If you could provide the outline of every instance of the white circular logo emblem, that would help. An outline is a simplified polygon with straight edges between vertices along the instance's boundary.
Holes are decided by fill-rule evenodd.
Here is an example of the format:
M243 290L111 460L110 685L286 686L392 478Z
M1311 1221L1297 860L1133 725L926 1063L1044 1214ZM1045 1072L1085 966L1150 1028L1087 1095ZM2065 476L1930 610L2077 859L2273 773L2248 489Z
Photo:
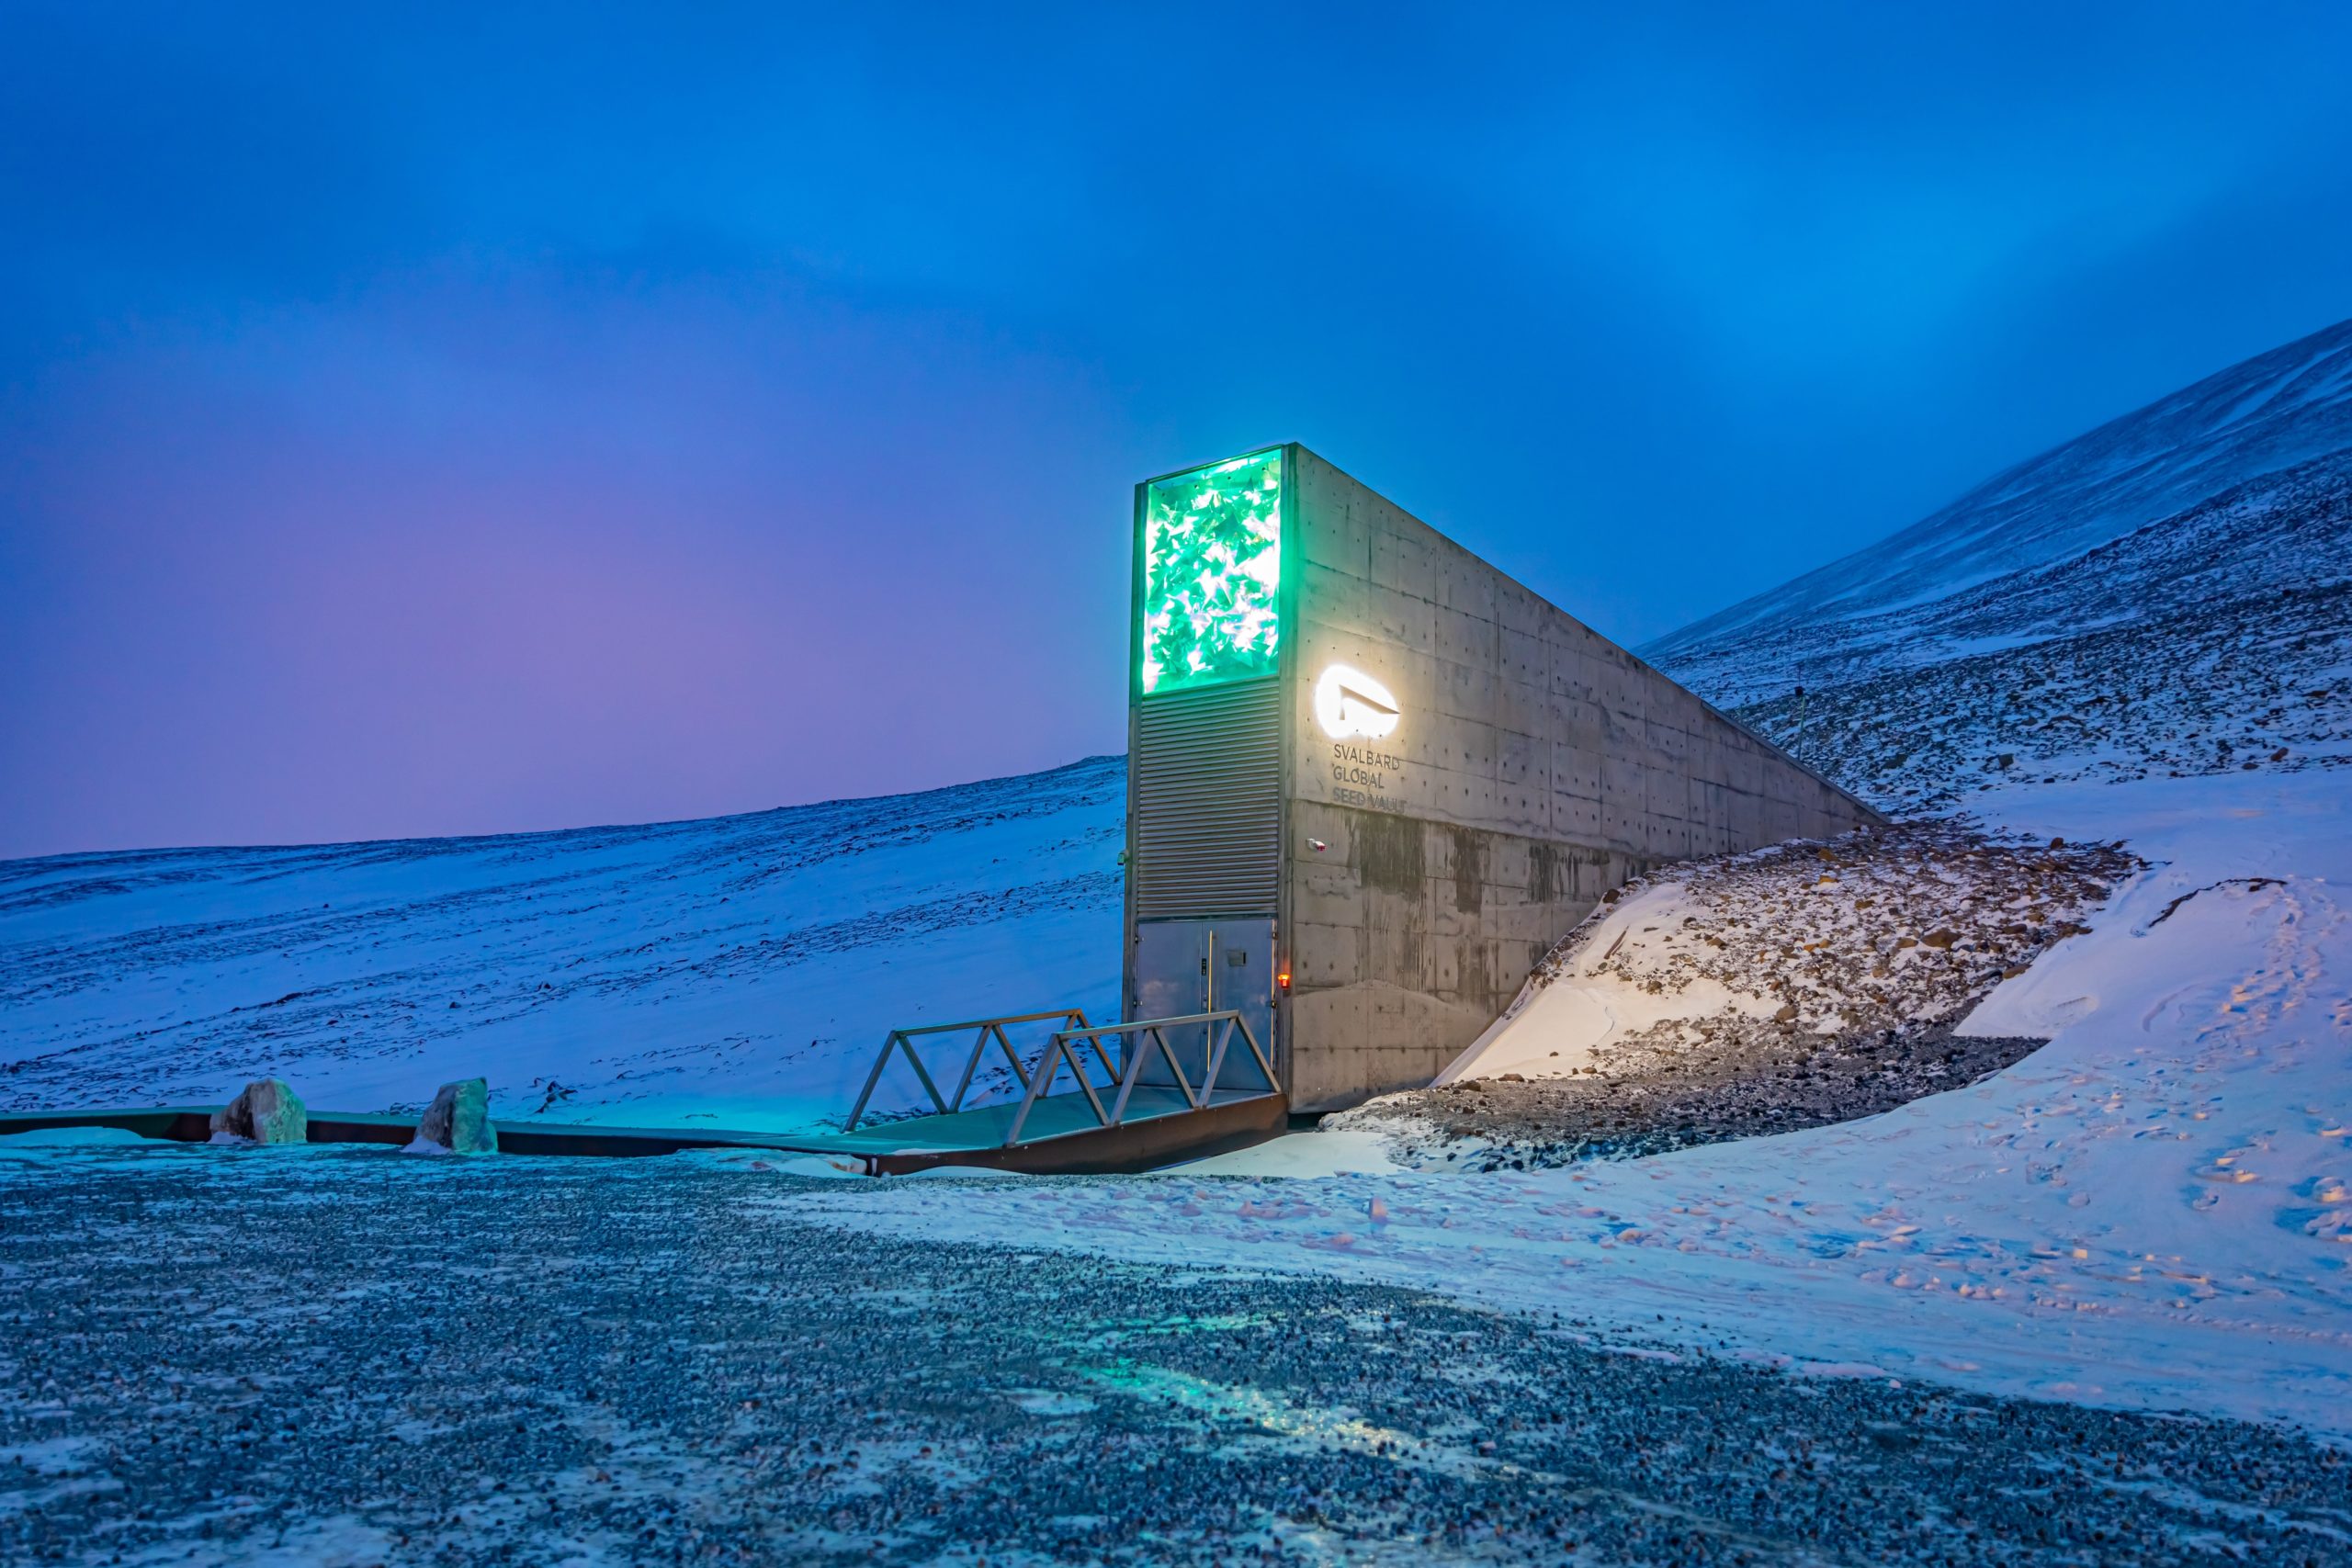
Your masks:
M1401 716L1394 697L1385 684L1344 664L1329 666L1318 680L1315 693L1315 713L1319 725L1328 736L1335 739L1360 737L1374 739L1385 738L1396 728Z

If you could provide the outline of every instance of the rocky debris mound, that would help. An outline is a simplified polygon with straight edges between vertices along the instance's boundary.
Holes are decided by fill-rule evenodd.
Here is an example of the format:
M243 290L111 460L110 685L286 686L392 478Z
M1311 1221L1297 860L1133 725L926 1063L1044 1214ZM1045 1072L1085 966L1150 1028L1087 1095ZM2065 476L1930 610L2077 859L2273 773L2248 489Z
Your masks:
M2030 1037L1961 1037L1949 1021L1871 1034L1815 1037L1753 1020L1736 1020L1690 1045L1663 1049L1634 1042L1611 1053L1607 1066L1555 1078L1508 1073L1385 1098L1346 1115L1349 1122L1381 1125L1403 1164L1485 1170L1552 1168L1588 1159L1639 1157L1701 1144L1786 1132L1877 1114L1930 1094L1965 1086L2013 1064L2046 1043Z
M2141 864L2119 845L2031 841L1986 834L1960 819L1931 819L1673 866L1629 885L1554 949L1537 968L1537 983L1597 980L1668 999L1702 980L1774 1003L1772 1021L1795 1032L1825 1036L1868 1036L1958 1017L2007 976L2021 973L2048 947L2086 929L2081 919ZM1621 922L1597 954L1595 937L1630 900L1653 888L1674 891L1670 911ZM1672 1018L1648 1031L1662 1045L1726 1025L1738 1014Z
M442 1085L421 1120L415 1138L405 1147L405 1152L431 1154L492 1154L497 1151L496 1132L487 1111L487 1080L480 1077Z
M1385 1096L1325 1123L1372 1126L1390 1136L1408 1162L1498 1168L1626 1156L1853 1119L1965 1084L2022 1058L2041 1041L1963 1038L1953 1031L1977 1001L2053 944L2085 930L2083 919L2141 863L2118 846L1996 838L1959 821L1939 818L1673 866L1620 890L1539 964L1531 989L1567 984L1599 994L1615 1022L1605 1035L1549 1054L1506 1031L1489 1056L1500 1065L1445 1087ZM1531 1012L1512 1029L1538 1028Z
M235 1098L211 1117L212 1141L266 1144L300 1144L308 1142L308 1119L306 1106L288 1083L276 1077L251 1081Z

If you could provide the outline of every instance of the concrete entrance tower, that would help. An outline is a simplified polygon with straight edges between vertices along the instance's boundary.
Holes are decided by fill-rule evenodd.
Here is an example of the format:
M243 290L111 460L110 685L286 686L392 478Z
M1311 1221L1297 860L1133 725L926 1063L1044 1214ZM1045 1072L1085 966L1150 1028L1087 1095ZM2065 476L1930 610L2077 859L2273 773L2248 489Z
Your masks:
M1881 819L1873 810L1303 447L1292 444L1146 481L1136 488L1125 979L1129 1019L1239 1008L1273 1054L1295 1111L1334 1109L1393 1089L1425 1083L1507 1007L1536 961L1611 888L1658 863L1848 830Z

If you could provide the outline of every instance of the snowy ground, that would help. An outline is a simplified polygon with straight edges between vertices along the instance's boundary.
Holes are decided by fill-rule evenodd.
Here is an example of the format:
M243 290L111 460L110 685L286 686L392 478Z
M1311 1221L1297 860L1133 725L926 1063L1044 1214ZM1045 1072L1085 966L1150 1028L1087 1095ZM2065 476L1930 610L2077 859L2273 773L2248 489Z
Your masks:
M2352 883L2352 824L2340 775L2310 772L2047 787L1984 797L1990 816L2011 829L2080 841L2122 839L2150 862L2082 934L1996 989L1962 1026L1972 1033L2050 1036L2052 1044L1986 1082L1859 1122L1645 1158L1506 1176L1396 1171L1203 1187L1185 1174L1104 1186L828 1190L799 1201L834 1222L892 1234L1066 1247L1191 1268L1221 1262L1430 1287L1524 1310L1573 1312L1620 1329L1827 1371L1871 1369L2001 1393L2241 1416L2352 1436L2352 942L2338 889ZM1308 1134L1218 1162L1224 1171L1385 1166L1378 1139Z
M1069 1005L1115 1011L1124 761L1108 757L1043 773L920 794L679 823L502 837L277 849L185 850L85 855L0 863L0 1109L224 1101L253 1076L283 1076L314 1106L352 1111L419 1108L450 1078L487 1075L496 1117L797 1129L842 1116L889 1028Z
M1262 1271L1156 1269L809 1225L803 1183L749 1158L414 1160L388 1149L229 1150L152 1145L17 1151L0 1173L0 1562L220 1565L771 1562L852 1565L1620 1563L1623 1564L2352 1562L2352 1457L2279 1430L2007 1402L1877 1379L1792 1377L1722 1357L1624 1354L1566 1314L1494 1315L1427 1292ZM1129 1183L1012 1183L1115 1206ZM913 1181L896 1192L984 1196L967 1182Z

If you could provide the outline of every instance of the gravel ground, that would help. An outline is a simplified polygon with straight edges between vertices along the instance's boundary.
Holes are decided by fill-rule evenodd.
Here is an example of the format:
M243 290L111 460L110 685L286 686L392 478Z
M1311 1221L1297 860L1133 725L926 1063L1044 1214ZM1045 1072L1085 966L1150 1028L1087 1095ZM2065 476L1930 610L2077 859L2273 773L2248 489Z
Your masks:
M1431 1296L1303 1276L1179 1274L942 1242L911 1244L808 1226L779 1201L801 1184L741 1161L424 1161L363 1148L232 1152L175 1148L0 1162L0 1561L169 1562L2352 1562L2352 1464L2343 1453L2272 1428L1983 1399L1875 1378L1801 1379L1737 1362L1591 1343L1570 1320L1501 1318Z
M1581 1159L1644 1156L1697 1144L1790 1131L1880 1113L1929 1094L1961 1088L2021 1059L2046 1042L2030 1037L1959 1037L1951 1021L1825 1039L1748 1020L1730 1020L1695 1043L1661 1050L1636 1038L1611 1052L1605 1067L1587 1074L1530 1079L1515 1074L1385 1097L1351 1113L1338 1124L1377 1127L1389 1136L1401 1161L1427 1168L1521 1169L1566 1165Z

